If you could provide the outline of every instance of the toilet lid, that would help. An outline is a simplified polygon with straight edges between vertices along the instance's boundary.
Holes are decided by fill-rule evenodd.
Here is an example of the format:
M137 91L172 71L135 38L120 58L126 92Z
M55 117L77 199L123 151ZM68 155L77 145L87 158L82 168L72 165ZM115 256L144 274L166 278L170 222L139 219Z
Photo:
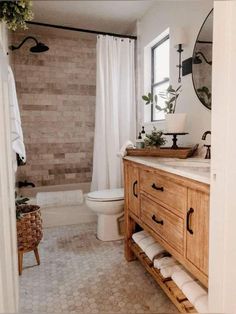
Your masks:
M88 193L87 198L91 199L89 200L100 201L108 201L123 200L124 198L124 189L122 188L118 188L120 189L112 189L96 191Z

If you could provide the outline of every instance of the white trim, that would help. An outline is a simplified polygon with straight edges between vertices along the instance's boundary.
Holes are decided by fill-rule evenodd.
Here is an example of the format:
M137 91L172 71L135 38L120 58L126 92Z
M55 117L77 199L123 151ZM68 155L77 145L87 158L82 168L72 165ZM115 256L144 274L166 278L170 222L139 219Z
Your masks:
M236 124L236 110L234 93L236 78L235 60L236 44L236 25L235 21L236 11L236 2L232 1L215 1L214 5L213 60L213 81L212 90L213 94L212 125L212 163L211 186L210 227L210 248L209 271L209 313L236 313L236 305L235 288L234 284L236 280L236 247L235 243L236 235L236 195L235 191L236 169L236 148L235 144Z
M143 84L144 84L143 88L144 94L148 94L149 91L150 93L151 87L151 50L153 46L154 46L164 38L169 35L170 31L169 28L168 28L160 34L153 40L147 45L145 46L144 51L144 69L143 74L144 72L144 77ZM166 120L151 121L151 105L146 105L143 107L143 111L142 115L143 115L142 123L147 124L153 123L157 124L162 122Z
M5 50L7 46L7 36L6 29L2 23L0 26L0 41L1 45L0 56L1 60L0 64L1 68L0 75L0 153L0 228L0 308L0 312L5 313L9 312L13 313L17 311L18 307L18 285L17 262L16 233L16 224L14 198L14 177L12 165L12 161L13 159L10 136L10 120L8 94L8 75L7 68L8 62Z

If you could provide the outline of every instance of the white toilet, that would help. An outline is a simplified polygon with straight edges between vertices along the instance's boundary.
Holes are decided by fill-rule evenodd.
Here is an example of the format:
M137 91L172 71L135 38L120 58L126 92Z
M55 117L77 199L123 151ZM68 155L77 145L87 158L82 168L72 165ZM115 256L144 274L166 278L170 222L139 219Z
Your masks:
M110 241L119 240L123 238L123 236L119 234L118 222L118 218L119 218L123 215L124 207L124 191L123 187L118 189L113 189L97 191L92 192L87 195L86 199L86 203L88 207L98 215L97 230L97 238L103 241Z

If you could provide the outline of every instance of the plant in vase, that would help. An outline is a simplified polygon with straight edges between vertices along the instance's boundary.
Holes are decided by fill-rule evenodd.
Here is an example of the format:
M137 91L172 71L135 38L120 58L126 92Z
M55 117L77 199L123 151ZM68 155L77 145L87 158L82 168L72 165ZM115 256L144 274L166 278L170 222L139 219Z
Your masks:
M159 96L164 99L165 99L165 106L163 107L159 106L158 103L158 96L156 95L153 97L152 93L148 93L148 95L143 95L142 98L146 103L146 105L155 103L155 108L159 111L164 111L166 114L166 132L169 133L183 133L185 130L186 118L186 114L184 113L175 113L176 109L177 103L178 98L181 92L181 86L180 86L176 89L174 89L171 84L167 89L166 91L160 92L159 91Z
M151 133L152 134L147 134L145 139L144 140L145 147L150 148L157 148L165 144L166 143L166 139L163 136L163 132L156 129L156 127L154 127Z
M18 257L18 264L19 274L22 275L23 259L23 255L28 252L34 251L35 257L38 265L40 264L40 260L38 250L38 246L43 236L42 223L40 208L40 206L27 204L29 200L28 198L17 198L17 194L15 192L16 201L15 199L16 211L16 219L17 235Z

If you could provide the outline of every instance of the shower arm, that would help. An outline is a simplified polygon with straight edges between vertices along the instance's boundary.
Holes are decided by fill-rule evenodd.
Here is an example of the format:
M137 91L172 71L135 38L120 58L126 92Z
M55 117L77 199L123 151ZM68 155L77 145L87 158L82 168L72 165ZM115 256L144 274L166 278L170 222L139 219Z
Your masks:
M31 39L35 41L38 46L38 42L37 39L31 36L29 36L27 37L17 46L12 45L9 47L11 50L15 50L21 48L22 45L29 39Z
M200 55L201 55L203 59L204 59L207 64L212 65L212 61L208 61L205 56L200 50L198 53L197 51L196 55L195 53L196 57Z

